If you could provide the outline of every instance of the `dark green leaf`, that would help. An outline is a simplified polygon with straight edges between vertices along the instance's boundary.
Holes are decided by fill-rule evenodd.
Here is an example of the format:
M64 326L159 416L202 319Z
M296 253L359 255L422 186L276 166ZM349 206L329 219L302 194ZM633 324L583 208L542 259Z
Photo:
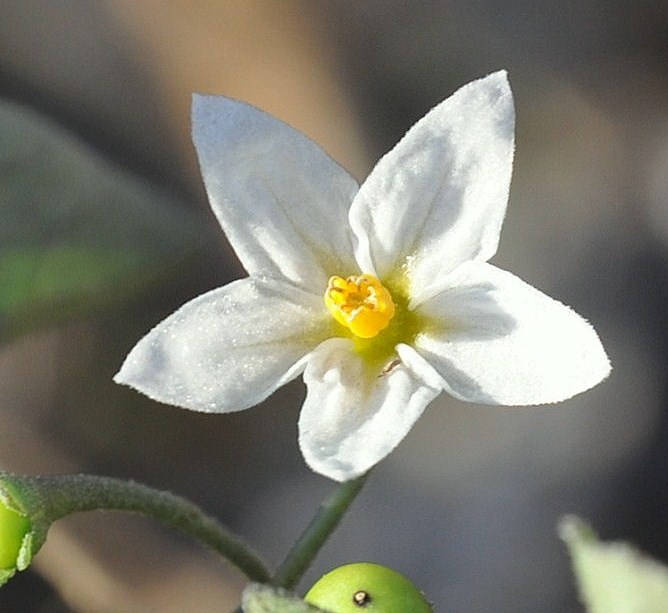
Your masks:
M35 113L11 103L0 101L0 340L27 331L34 327L89 313L129 295L195 249L209 231L205 223L181 203L138 178L117 168L66 132Z

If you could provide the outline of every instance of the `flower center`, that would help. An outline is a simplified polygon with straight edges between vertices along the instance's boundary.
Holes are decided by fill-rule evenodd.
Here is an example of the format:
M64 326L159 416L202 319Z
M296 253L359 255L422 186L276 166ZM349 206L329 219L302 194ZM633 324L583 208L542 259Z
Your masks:
M395 306L390 293L376 277L367 274L346 277L332 276L329 280L328 286L324 296L325 303L335 320L346 327L355 335L361 338L372 338L388 326L395 313Z

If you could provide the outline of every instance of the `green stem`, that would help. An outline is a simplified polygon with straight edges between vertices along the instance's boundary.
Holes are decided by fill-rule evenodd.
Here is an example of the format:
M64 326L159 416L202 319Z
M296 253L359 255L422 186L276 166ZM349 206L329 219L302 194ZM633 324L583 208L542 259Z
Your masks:
M271 579L270 584L274 586L292 590L297 584L329 537L333 532L363 487L368 477L368 472L356 479L341 483L331 495L321 503L318 511L278 568ZM240 605L233 613L244 613Z
M159 490L131 481L91 475L64 475L29 477L0 473L0 484L12 492L16 500L20 501L33 521L42 521L46 524L76 512L96 510L116 510L140 513L166 525L180 530L202 542L217 551L251 580L266 583L270 577L268 570L258 556L214 518L186 499L166 491Z
M341 483L338 487L321 505L317 513L292 548L271 579L271 584L275 586L293 590L313 560L340 522L346 512L366 482L369 472L356 479Z

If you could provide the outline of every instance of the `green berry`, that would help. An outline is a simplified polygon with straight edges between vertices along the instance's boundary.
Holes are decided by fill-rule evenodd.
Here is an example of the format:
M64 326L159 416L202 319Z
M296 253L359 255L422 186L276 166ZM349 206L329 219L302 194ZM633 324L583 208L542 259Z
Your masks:
M0 501L0 570L10 570L16 568L17 560L25 535L30 531L31 523L29 518L9 508Z
M318 607L334 613L433 613L433 610L422 594L411 581L396 571L378 564L366 563L353 563L336 568L323 576L311 587L304 600Z

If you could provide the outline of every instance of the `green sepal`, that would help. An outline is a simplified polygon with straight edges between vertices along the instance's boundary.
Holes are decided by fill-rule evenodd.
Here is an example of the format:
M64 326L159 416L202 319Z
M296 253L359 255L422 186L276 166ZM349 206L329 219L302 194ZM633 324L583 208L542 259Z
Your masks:
M13 577L16 572L17 569L12 569L4 570L0 569L0 587L4 585L6 583Z
M23 571L29 566L33 556L33 546L34 536L33 532L28 532L24 537L17 557L16 566L11 569L0 569L0 587L6 583L15 575L17 571Z
M26 569L30 565L33 556L45 541L46 532L43 533L44 537L36 550L35 538L35 534L34 530L29 532L24 536L20 551L17 557L17 570L22 571Z
M244 613L330 613L305 602L291 593L283 589L261 584L251 583L244 591L243 595L242 606Z

